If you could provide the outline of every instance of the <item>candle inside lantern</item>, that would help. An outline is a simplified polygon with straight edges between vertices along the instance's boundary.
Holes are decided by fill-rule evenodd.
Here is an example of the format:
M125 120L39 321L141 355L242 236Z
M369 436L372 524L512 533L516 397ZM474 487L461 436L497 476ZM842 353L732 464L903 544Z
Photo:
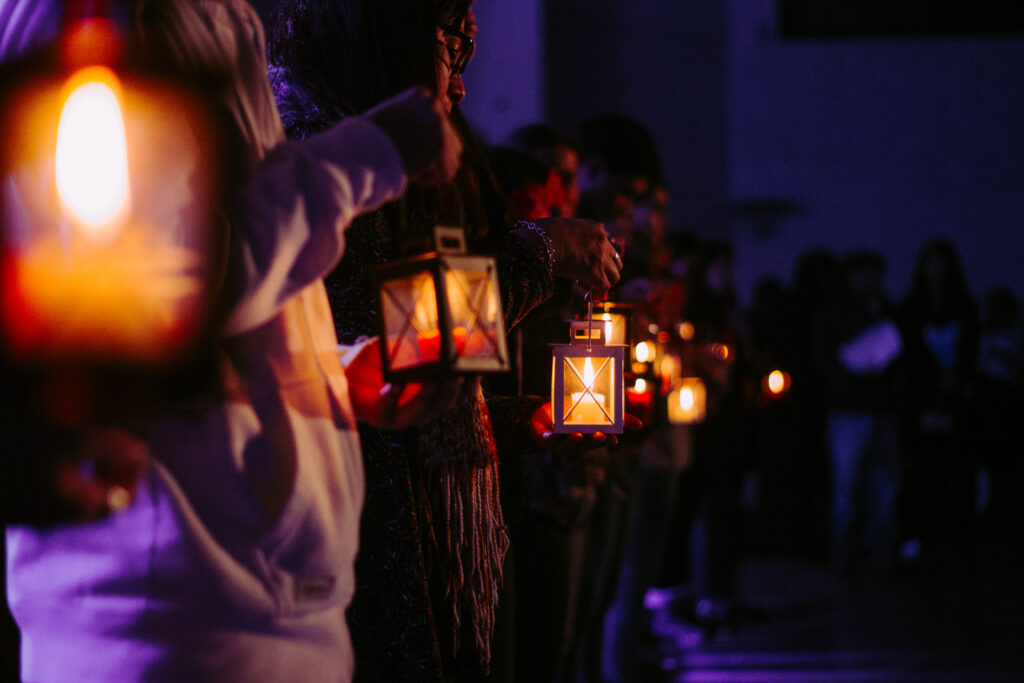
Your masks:
M587 357L584 362L583 377L584 391L571 393L571 401L566 423L573 424L600 424L610 422L605 394L592 391L595 379L595 375L591 358Z
M62 203L92 239L106 240L114 238L127 212L129 201L129 186L126 136L116 77L108 68L96 66L84 69L72 78L72 89L59 116L55 163L57 191Z
M20 115L6 119L14 163L4 169L6 208L5 284L2 299L6 341L15 354L83 353L87 355L160 361L172 350L183 348L198 327L207 262L199 244L180 243L191 238L205 219L195 212L181 217L176 211L187 204L178 188L189 176L178 169L203 170L198 136L204 132L186 104L171 102L171 89L135 85L125 91L115 73L104 66L87 66L53 87L32 90L18 100ZM133 172L153 166L150 138L159 135L175 141L174 150L160 159L162 176L142 180L143 211L135 211ZM194 194L195 206L205 198Z
M653 392L649 391L647 381L643 378L637 378L634 383L633 387L627 388L626 395L627 411L635 416L643 422L648 423L651 421L653 404Z

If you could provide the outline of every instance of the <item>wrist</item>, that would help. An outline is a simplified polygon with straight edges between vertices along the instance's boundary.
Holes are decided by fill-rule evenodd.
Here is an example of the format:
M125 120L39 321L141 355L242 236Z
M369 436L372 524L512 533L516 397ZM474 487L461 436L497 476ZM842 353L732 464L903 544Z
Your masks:
M552 239L544 228L532 221L520 220L515 223L513 232L518 236L529 244L536 245L539 249L543 249L547 271L550 275L553 272L556 261L556 254Z

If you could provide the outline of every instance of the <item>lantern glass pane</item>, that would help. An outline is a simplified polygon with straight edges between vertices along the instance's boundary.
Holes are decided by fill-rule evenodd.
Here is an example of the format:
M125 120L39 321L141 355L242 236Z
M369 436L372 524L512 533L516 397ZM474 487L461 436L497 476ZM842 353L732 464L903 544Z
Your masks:
M500 323L502 312L492 273L489 269L453 269L446 272L447 294L452 323L453 348L457 357L475 359L500 357L502 353L500 343Z
M608 357L592 357L583 358L573 357L564 357L563 384L563 409L562 422L567 425L611 425L615 423L615 396L613 380L616 375L614 358Z
M391 369L396 370L437 362L441 356L440 336L436 292L432 272L422 271L408 276L388 280L382 284L381 302L387 353Z
M4 336L16 355L44 356L63 352L149 361L162 359L192 342L208 307L203 293L211 275L211 240L219 161L210 153L216 148L215 133L192 96L173 87L143 80L122 80L104 67L88 67L63 80L42 81L20 93L2 115L3 143L2 193L4 241L8 256L2 310Z

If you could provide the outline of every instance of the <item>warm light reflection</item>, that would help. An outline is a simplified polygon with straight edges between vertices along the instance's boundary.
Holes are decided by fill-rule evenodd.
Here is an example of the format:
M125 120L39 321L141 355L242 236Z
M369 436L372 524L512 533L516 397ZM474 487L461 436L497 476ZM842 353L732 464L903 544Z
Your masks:
M613 326L611 320L611 316L609 313L605 313L602 315L602 319L604 322L604 337L605 343L609 343L612 338L612 332Z
M120 225L117 219L126 213L129 193L127 151L124 122L119 98L117 77L105 67L88 67L72 77L69 82L70 93L62 109L58 126L56 152L56 183L59 196L71 214L87 227L90 237L106 241L114 237Z
M635 352L635 357L638 362L645 363L650 359L650 349L647 342L641 342L636 345Z

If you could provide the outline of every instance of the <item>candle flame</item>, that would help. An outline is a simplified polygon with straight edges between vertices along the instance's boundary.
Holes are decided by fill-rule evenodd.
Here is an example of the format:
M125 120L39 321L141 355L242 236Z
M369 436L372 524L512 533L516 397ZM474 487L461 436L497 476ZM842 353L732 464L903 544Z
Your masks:
M650 351L647 342L640 342L636 347L635 352L636 360L642 363L647 362L650 356Z
M787 378L785 373L777 369L770 372L767 378L767 386L770 392L777 395L782 393L786 388Z
M679 402L680 408L684 411L689 411L693 409L695 401L693 389L689 387L683 387L679 393Z
M590 357L585 358L583 373L583 379L587 390L591 390L595 379L593 366Z
M73 76L70 83L74 86L62 109L58 126L56 156L56 179L58 194L69 212L82 223L94 238L109 239L116 233L117 219L127 208L129 191L126 136L121 107L116 89L118 85L117 77L107 68L94 66L82 70Z
M634 385L634 390L638 393L646 393L646 381L642 378L636 378Z

